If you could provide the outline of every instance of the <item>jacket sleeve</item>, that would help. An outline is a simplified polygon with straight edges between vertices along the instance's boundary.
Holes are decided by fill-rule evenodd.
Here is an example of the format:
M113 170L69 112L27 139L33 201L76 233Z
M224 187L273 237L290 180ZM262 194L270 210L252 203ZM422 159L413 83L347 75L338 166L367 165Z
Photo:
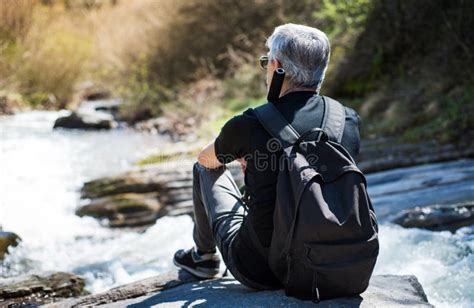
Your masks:
M346 112L345 126L342 138L341 143L354 159L358 156L360 149L360 133L361 121L360 117L354 109L345 106Z
M222 128L214 143L215 150L217 158L223 164L229 163L244 156L249 145L248 124L245 117L241 114L230 119Z

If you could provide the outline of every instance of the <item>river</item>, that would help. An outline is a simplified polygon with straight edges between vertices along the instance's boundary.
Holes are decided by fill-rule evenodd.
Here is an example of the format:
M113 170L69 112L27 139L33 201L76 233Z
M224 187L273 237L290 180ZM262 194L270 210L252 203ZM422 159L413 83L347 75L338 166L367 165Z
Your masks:
M135 161L162 148L167 142L162 138L125 129L99 132L52 130L53 123L59 113L34 111L0 118L0 222L4 230L17 233L23 240L19 246L11 250L0 271L3 276L10 276L42 270L49 270L73 272L86 278L88 291L95 293L126 283L165 272L172 268L171 258L175 250L192 246L192 220L186 216L160 219L155 225L140 233L124 230L113 230L101 227L95 219L77 217L74 212L80 200L79 191L84 181L121 172L132 166ZM431 303L443 307L472 307L474 302L474 230L473 226L460 229L454 234L447 232L436 232L414 229L405 229L382 221L380 229L381 253L375 270L375 274L415 274L421 282Z

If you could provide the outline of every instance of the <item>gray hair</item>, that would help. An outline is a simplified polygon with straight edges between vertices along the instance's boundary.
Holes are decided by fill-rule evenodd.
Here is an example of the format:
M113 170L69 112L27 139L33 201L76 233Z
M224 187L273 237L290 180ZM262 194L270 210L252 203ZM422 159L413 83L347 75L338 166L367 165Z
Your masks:
M330 46L329 41L325 33L315 28L290 23L276 27L273 33L266 41L266 45L269 50L269 60L278 60L290 78L289 82L291 86L298 86L315 88L318 93L322 84L329 61L330 55Z

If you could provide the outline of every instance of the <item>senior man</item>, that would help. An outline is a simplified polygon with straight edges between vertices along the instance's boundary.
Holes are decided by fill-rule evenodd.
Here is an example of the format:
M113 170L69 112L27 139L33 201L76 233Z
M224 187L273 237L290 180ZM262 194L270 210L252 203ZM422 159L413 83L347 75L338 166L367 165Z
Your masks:
M278 168L275 162L282 151L276 151L271 143L273 139L260 123L252 108L232 118L223 126L219 136L202 150L193 171L193 194L195 221L193 235L195 246L188 250L179 250L174 257L174 263L179 267L201 278L212 278L219 273L220 258L216 253L216 245L227 267L236 279L246 286L256 289L280 289L282 285L272 272L268 264L268 249L272 237ZM300 133L321 125L324 111L324 104L319 93L330 58L330 46L327 36L320 30L307 26L292 24L286 24L276 28L267 41L268 55L261 58L261 66L266 69L268 87L276 69L283 68L286 73L279 99L273 103L291 125ZM345 124L341 143L353 158L359 153L359 131L360 121L356 112L345 106ZM225 164L238 159L244 167L246 192L244 199Z

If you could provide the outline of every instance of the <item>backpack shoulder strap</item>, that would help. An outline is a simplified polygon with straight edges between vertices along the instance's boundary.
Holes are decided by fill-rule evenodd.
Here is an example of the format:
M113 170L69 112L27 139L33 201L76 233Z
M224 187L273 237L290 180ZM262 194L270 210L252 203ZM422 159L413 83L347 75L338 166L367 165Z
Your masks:
M345 109L343 105L337 101L333 99L326 96L322 96L324 103L324 115L323 119L322 128L328 135L329 139L338 143L341 142L345 124Z
M287 147L293 145L297 140L300 136L298 132L292 127L276 107L271 103L267 103L253 109L258 119L267 132L282 143L283 147Z
M298 132L292 127L284 117L272 103L267 103L253 109L258 119L270 135L280 141L284 147L292 146L300 136ZM345 109L343 105L337 101L326 96L321 96L324 103L324 113L321 127L328 135L329 139L340 144L343 135L345 124Z

